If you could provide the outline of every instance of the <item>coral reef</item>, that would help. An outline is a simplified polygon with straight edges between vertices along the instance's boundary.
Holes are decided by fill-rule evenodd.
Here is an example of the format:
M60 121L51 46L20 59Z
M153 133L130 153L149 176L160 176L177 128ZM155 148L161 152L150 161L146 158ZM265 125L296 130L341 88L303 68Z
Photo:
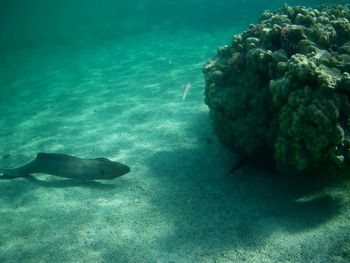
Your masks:
M216 56L208 61L203 69L206 83L205 90L205 102L209 107L214 130L222 143L234 151L247 155L269 153L274 158L277 168L281 171L304 171L326 165L337 167L343 169L350 166L350 18L350 10L348 5L324 6L314 9L301 6L293 7L286 5L275 12L265 11L262 15L258 24L252 25L245 31L233 37L232 44L218 48Z

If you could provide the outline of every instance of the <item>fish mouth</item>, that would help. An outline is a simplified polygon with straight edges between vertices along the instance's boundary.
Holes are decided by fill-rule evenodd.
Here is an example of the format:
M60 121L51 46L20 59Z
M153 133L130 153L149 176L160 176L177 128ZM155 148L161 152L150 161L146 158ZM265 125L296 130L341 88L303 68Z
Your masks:
M123 165L122 168L122 174L120 175L123 175L128 173L132 170L131 169L129 166L125 165Z
M125 174L129 173L131 171L130 167L127 166L125 170Z

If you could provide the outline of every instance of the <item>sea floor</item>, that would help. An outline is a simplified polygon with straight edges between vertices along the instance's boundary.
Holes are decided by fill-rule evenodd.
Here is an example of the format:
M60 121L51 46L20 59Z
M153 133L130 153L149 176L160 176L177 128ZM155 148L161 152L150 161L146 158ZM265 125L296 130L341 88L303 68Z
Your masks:
M204 79L201 69L206 60L214 55L217 47L230 43L232 33L241 30L233 28L214 32L196 32L188 30L168 31L156 31L130 36L122 36L95 42L82 41L68 47L46 45L39 48L24 49L6 53L0 64L0 168L14 167L34 159L37 152L56 152L91 158L104 157L127 164L132 168L129 174L111 181L80 182L47 175L35 175L26 179L0 180L0 262L236 262L350 262L350 182L324 187L316 181L313 185L305 186L293 180L262 171L248 164L234 174L225 176L238 158L221 146L212 131L207 108L203 101ZM182 100L183 85L188 82L193 83L186 100Z

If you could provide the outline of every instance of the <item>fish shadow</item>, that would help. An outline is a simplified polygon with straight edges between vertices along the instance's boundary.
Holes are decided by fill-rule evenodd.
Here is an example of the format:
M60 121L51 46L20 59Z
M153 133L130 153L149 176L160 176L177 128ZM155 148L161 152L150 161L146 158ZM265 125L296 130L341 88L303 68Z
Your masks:
M103 190L112 190L118 188L119 186L113 183L106 183L99 181L89 181L65 179L55 179L49 180L39 179L32 175L28 175L30 176L26 177L27 181L40 187L51 188L68 188L81 187L94 189Z

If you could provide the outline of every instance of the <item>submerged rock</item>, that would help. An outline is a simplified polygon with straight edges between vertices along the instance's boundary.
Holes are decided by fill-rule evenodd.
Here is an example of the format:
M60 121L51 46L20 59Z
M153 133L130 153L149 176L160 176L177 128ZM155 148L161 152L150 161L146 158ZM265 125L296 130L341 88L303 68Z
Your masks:
M275 12L268 11L264 12L258 24L249 26L247 30L233 37L233 43L218 49L217 55L206 64L203 70L206 82L205 93L205 102L209 107L214 129L221 142L234 151L247 155L252 155L263 152L271 153L279 170L299 172L326 166L334 166L341 169L350 168L350 86L350 10L348 5L325 6L315 9L300 6L294 7L286 5Z

